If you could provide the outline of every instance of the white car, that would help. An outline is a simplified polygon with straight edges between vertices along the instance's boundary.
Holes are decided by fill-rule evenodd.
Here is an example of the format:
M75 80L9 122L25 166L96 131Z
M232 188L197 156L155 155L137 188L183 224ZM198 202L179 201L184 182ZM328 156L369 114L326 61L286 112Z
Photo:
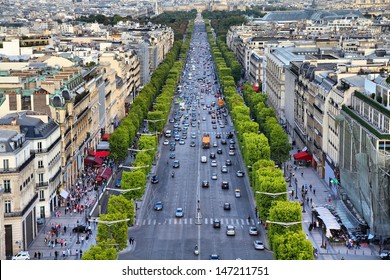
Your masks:
M206 156L202 156L201 159L201 163L207 163L207 157Z
M254 242L254 246L256 250L264 250L265 247L264 246L263 242L260 240L255 240Z
M228 170L226 166L224 166L226 165L222 166L221 171L223 173L228 173Z
M237 177L243 177L245 174L243 171L239 170L236 172Z
M235 236L235 226L231 225L227 225L226 230L226 235L229 236Z
M235 197L237 198L241 197L241 194L240 189L236 189L235 192Z
M16 255L12 257L12 260L30 260L30 256L28 251L20 251L20 252L16 254Z
M229 150L229 156L234 156L235 155L235 151L233 150Z
M169 140L167 138L165 141L164 139L163 145L169 145Z
M183 208L177 208L175 214L176 217L183 217L184 213L183 212Z
M212 168L213 167L217 167L217 161L216 160L212 160L211 163Z
M217 180L217 173L212 173L211 179L213 180Z

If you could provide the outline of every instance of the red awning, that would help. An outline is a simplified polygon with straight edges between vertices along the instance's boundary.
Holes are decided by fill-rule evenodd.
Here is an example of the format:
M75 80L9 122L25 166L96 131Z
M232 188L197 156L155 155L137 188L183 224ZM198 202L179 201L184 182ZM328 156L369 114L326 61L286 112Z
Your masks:
M95 155L95 151L94 150L90 150L88 153L88 155L96 156Z
M105 157L109 156L110 152L108 151L96 151L95 155L99 157Z
M107 133L103 135L102 139L103 141L107 141L110 137L110 134Z
M305 151L306 152L301 152L293 155L294 159L296 160L300 160L311 161L313 156L309 154Z
M103 167L99 173L99 176L97 176L107 180L109 179L112 173L112 171L109 167L105 167L104 169Z
M101 165L103 163L103 159L97 156L95 156L91 155L93 156L88 156L84 159L84 163L87 164L96 164Z

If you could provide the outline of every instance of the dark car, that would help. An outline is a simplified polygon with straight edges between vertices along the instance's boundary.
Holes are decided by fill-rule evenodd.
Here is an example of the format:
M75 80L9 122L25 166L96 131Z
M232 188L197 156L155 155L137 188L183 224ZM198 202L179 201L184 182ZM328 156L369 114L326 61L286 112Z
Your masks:
M157 184L159 181L158 175L153 175L151 181L152 184Z
M217 154L222 154L222 149L220 148L217 149Z
M221 223L220 220L216 219L213 221L213 227L216 228L220 228L221 227Z
M223 181L221 184L221 188L224 189L229 189L229 183L227 181Z
M175 151L175 145L171 145L170 147L170 151Z
M229 202L225 202L224 205L224 210L231 210L231 204Z
M170 153L169 158L171 159L175 159L175 153Z
M92 230L86 225L79 225L75 227L72 230L73 233L87 233L92 234Z
M202 187L209 187L209 182L207 180L203 180L205 181L202 181Z
M227 141L224 137L222 140L221 138L221 143L222 145L226 145L227 143Z
M179 160L174 160L173 163L173 168L179 168L180 167L180 163Z
M216 157L215 153L210 153L210 157L211 159L215 159Z
M232 161L229 159L227 159L225 163L227 167L228 166L231 166L232 165Z
M154 210L159 211L161 211L163 208L163 203L161 201L157 201L154 206Z
M117 179L115 185L116 187L120 188L121 186L121 179Z
M383 250L380 255L380 258L383 259L388 259L386 260L390 259L390 250Z

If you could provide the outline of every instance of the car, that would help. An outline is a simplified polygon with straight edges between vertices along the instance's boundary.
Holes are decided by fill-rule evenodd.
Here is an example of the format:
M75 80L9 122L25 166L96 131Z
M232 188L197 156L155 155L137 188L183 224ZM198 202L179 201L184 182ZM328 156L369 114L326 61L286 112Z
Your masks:
M216 158L216 154L214 153L210 153L210 159L215 159Z
M121 178L120 178L118 179L117 179L115 183L115 187L120 188L121 186Z
M169 145L169 140L167 138L165 141L164 139L163 145Z
M222 154L222 149L220 148L217 149L217 154Z
M264 248L264 244L263 241L259 240L255 240L254 242L254 246L256 250L264 250L265 246Z
M234 139L230 139L229 142L229 144L233 144L234 146L235 142Z
M161 201L157 201L154 205L154 210L159 211L161 211L163 208L163 203Z
M226 228L226 235L229 236L235 236L235 226L231 225L227 225Z
M210 260L219 260L220 258L218 254L211 254L210 256Z
M225 202L224 205L224 210L231 210L231 204L229 202Z
M158 175L153 175L151 179L151 183L153 184L157 184L159 181Z
M173 162L173 166L172 164L173 168L179 168L180 166L180 161L178 160L174 160Z
M84 225L78 225L72 229L72 232L75 233L88 233L92 234L92 230L91 230L90 226Z
M220 128L224 128L225 126L226 125L222 124L221 123Z
M211 178L213 180L217 180L217 173L213 172L215 173L212 173Z
M207 163L207 157L206 156L202 156L201 159L201 163Z
M183 217L184 213L183 212L183 208L177 208L175 214L176 217Z
M213 228L220 228L221 227L221 223L219 219L215 219L213 222Z
M218 146L217 142L214 142L213 145L213 147L217 147Z
M196 139L196 133L194 132L191 133L191 138L194 139Z
M195 141L193 140L191 140L190 145L190 147L195 147L196 145Z
M230 150L235 150L236 148L234 144L230 144L229 147Z
M222 166L221 171L223 173L228 173L228 171L227 166L223 165L225 166Z
M217 167L217 161L216 160L212 160L211 163L211 167Z
M175 135L174 140L176 141L180 141L180 136L179 135Z
M209 182L207 180L203 180L205 181L202 181L202 187L209 187Z
M184 145L185 144L185 140L181 139L179 142L180 145Z
M217 139L221 138L221 133L217 133L216 136Z
M256 235L257 236L258 235L258 231L256 227L255 226L251 226L249 229L249 235Z
M235 196L236 198L240 198L241 196L241 194L240 189L235 189Z
M170 145L170 151L175 151L175 145Z
M226 166L231 166L232 165L232 161L229 159L228 158L225 162Z
M206 121L206 117L204 117L203 116L202 121ZM205 110L205 107L204 108Z
M45 219L43 218L37 218L36 223L37 221L37 225L43 225L45 223Z
M213 124L212 127L213 129L217 129L217 125L215 124Z
M234 156L235 155L235 151L233 150L229 150L229 156Z
M224 145L228 144L227 143L227 140L224 138L221 139L221 144Z
M28 251L21 251L19 252L11 258L13 259L11 260L30 260L30 256Z
M243 171L239 170L236 172L237 177L243 177L245 174Z
M222 181L221 186L222 189L229 189L229 182L225 181Z
M383 250L380 255L380 258L385 260L386 258L387 260L390 259L390 250Z
M175 159L175 153L170 153L169 158L171 159Z

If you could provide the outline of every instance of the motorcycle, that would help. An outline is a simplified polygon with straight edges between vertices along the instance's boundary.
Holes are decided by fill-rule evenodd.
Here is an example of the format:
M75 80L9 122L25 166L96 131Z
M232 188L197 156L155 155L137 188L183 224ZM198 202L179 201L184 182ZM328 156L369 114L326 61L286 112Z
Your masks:
M196 244L194 251L194 253L196 256L199 255L199 250L197 245Z
M174 178L175 175L173 171L171 174L172 179L173 178Z

